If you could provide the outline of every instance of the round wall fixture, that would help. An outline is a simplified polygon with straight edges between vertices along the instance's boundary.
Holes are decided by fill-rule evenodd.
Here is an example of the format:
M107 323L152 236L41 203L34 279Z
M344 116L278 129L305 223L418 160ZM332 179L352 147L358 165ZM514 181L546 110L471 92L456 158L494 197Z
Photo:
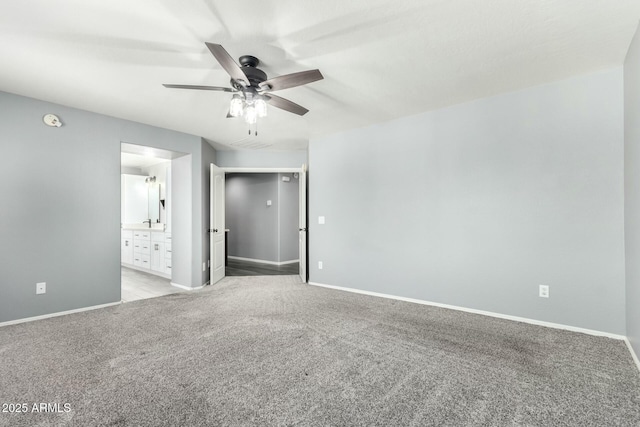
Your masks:
M60 127L63 125L62 124L60 120L56 115L52 114L46 114L43 118L43 122L47 125L53 127Z

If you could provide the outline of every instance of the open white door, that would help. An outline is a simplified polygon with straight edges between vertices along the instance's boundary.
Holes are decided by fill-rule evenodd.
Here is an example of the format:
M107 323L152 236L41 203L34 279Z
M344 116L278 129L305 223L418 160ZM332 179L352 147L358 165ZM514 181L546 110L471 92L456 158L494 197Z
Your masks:
M210 273L210 284L212 285L225 277L225 175L223 170L212 163L210 174L210 262L211 266Z
M306 209L307 205L306 198L306 165L302 165L301 171L299 175L299 274L303 283L307 283L307 226Z

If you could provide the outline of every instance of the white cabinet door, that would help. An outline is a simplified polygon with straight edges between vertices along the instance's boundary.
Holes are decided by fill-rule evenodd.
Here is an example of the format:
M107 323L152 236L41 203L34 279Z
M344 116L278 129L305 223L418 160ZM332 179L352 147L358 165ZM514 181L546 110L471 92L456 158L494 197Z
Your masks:
M121 262L128 264L133 264L133 240L130 238L121 238Z
M151 243L150 251L151 253L151 264L150 266L151 270L156 271L161 273L165 273L166 268L165 257L165 244L162 242L155 241Z

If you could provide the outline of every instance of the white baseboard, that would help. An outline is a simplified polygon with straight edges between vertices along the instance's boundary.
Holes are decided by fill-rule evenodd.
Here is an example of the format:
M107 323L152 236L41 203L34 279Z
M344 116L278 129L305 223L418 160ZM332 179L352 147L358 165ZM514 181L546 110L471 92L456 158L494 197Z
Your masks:
M205 285L203 285L196 287L190 287L182 285L177 284L173 282L170 282L171 286L172 286L185 290L190 291L202 289Z
M0 327L28 322L50 318L76 313L93 310L104 308L121 304L122 302L117 302L104 304L86 307L59 312L19 319L3 322L0 323Z
M229 259L231 259L249 262L266 264L273 265L281 266L282 265L291 264L299 262L299 259L286 261L278 262L263 260L247 258L232 256L228 256Z
M330 285L313 282L309 282L310 285L350 292L379 297L409 302L455 310L497 318L536 325L582 333L597 336L601 336L619 340L626 340L626 336L616 334L566 325L515 316L480 310L445 304L410 298L402 297L386 294Z
M640 370L640 361L631 344L627 337L626 339L625 337L625 342L630 352L638 370Z

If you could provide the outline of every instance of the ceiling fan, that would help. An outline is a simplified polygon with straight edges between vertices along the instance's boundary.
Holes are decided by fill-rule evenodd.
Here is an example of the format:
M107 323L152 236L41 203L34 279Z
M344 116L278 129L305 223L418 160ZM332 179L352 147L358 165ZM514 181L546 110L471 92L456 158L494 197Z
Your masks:
M305 115L309 110L289 100L272 94L275 91L304 85L324 78L318 69L289 74L268 79L266 73L257 67L260 63L259 59L250 55L244 55L239 58L240 66L236 63L226 50L221 45L205 42L207 47L222 67L230 76L231 87L226 87L191 85L163 84L164 87L170 88L221 91L234 93L231 100L229 112L226 117L244 117L245 121L250 124L256 123L258 117L266 116L266 104L270 105L301 116Z

